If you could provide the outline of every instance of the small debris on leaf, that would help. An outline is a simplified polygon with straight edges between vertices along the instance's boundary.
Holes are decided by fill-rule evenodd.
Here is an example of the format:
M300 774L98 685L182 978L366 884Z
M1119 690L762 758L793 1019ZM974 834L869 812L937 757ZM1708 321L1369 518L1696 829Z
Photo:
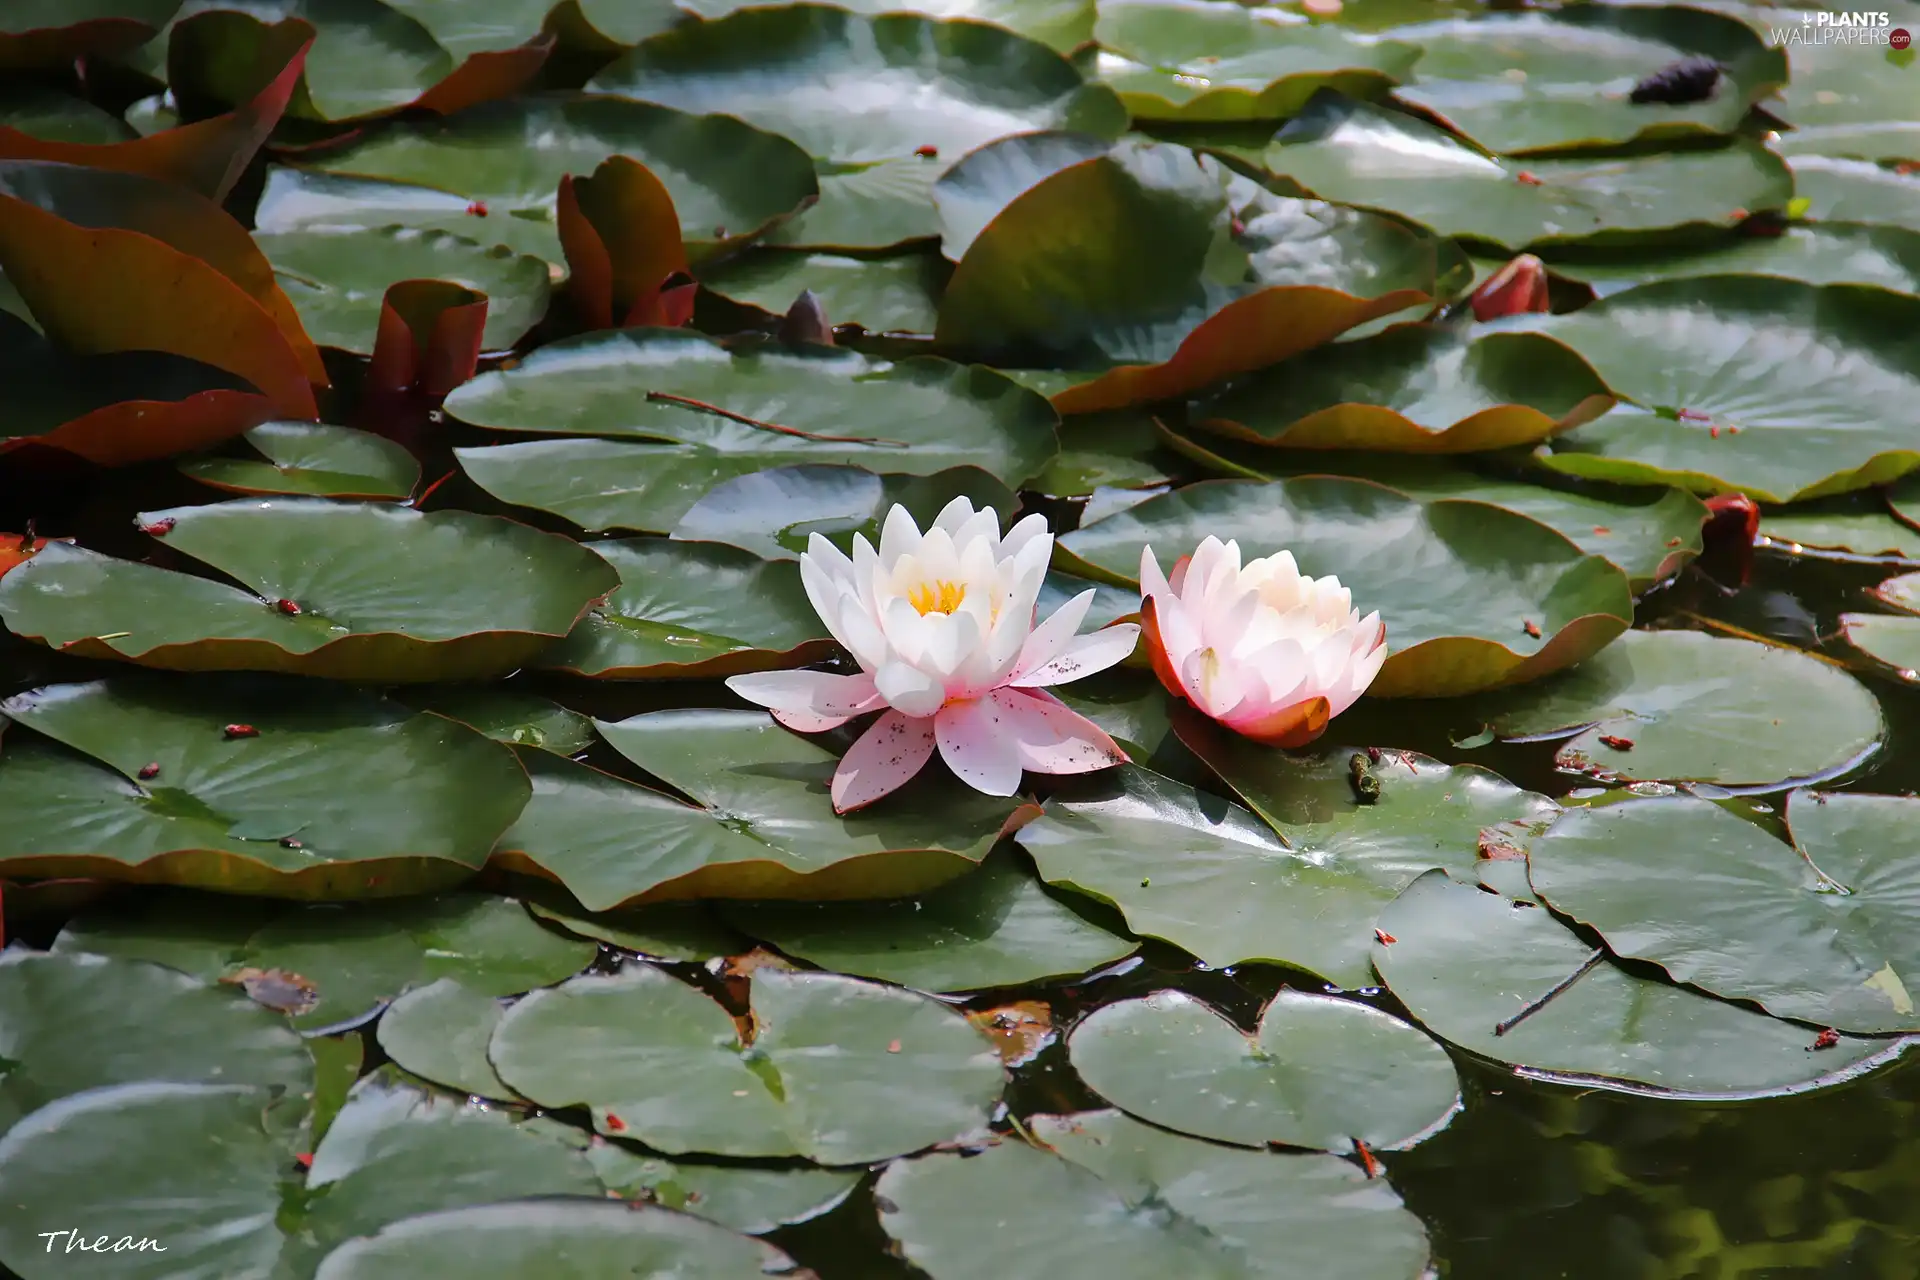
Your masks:
M1840 1036L1837 1030L1833 1028L1827 1028L1820 1031L1811 1047L1815 1051L1832 1049L1839 1044Z
M1019 1001L991 1009L966 1012L967 1019L990 1038L1004 1065L1017 1068L1032 1061L1054 1040L1054 1030L1050 1006L1043 1001Z
M1376 927L1374 930L1376 941L1383 945L1391 945L1398 941L1394 935Z
M726 239L728 232L726 225L714 225L712 233L714 239L719 240Z
M1675 414L1680 421L1705 423L1713 421L1711 415L1705 412L1689 408L1679 408Z
M1524 633L1531 638L1541 638L1542 631L1538 623L1531 619L1524 619L1522 625Z
M224 984L241 986L249 997L257 1003L274 1011L290 1015L299 1015L311 1010L318 1002L317 988L312 981L296 973L281 969L262 969L247 967L219 980Z
M303 612L300 606L290 599L282 598L274 601L272 606L280 613L290 616L298 616Z
M607 1112L604 1117L607 1128L616 1133L627 1131L627 1125L620 1117L613 1113Z
M887 1047L887 1052L891 1054L896 1054L901 1052L902 1046L900 1040L896 1039L890 1041Z
M1516 175L1516 180L1523 185L1534 186L1542 186L1542 180L1529 171L1521 170Z
M1381 793L1380 779L1371 772L1367 754L1355 752L1349 759L1349 779L1358 804L1369 805L1376 803Z
M238 723L231 723L223 726L223 735L228 740L254 738L259 736L259 730L250 724Z
M1630 751L1635 745L1632 739L1616 735L1601 735L1598 740L1604 745L1615 750Z
M160 772L160 765L156 762L150 762L139 769L136 776L143 781L150 780L158 776Z
M1654 104L1682 105L1704 101L1711 97L1723 72L1721 65L1711 57L1693 56L1670 63L1638 82L1629 93L1629 102L1638 105Z
M466 212L469 216L484 217L489 216L489 209L484 201L473 201L466 207Z
M937 158L938 154L938 148L930 144L925 144L916 148L914 152L915 155L922 158Z
M153 536L160 537L170 533L177 523L176 519L169 517L155 522L138 526L141 533Z
M1596 525L1591 529L1595 535L1605 536L1611 534L1611 529L1606 526Z
M1369 1180L1375 1179L1380 1175L1381 1167L1366 1143L1360 1139L1353 1139L1356 1154L1360 1157L1363 1168Z
M304 1170L310 1170L313 1160L313 1154L309 1152L296 1153L295 1160L298 1166Z
M304 847L303 842L294 837L288 836L281 839L279 843L283 848L299 850Z

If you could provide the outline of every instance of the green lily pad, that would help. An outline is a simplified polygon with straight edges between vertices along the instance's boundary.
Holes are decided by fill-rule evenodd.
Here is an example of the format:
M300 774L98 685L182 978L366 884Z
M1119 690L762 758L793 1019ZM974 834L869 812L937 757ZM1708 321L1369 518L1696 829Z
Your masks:
M54 954L82 953L148 961L212 982L240 968L247 941L265 924L289 909L284 902L167 887L153 887L136 894L122 895L70 917L50 948Z
M1849 613L1841 615L1840 621L1842 632L1847 643L1907 681L1920 679L1915 670L1920 670L1920 618Z
M1805 853L1709 800L1680 796L1572 810L1529 850L1530 879L1536 892L1561 914L1601 933L1613 954L1653 962L1679 982L1731 999L1751 1000L1776 1016L1868 1034L1920 1031L1920 1019L1901 973L1920 981L1920 956L1915 950L1913 874L1901 843L1920 803L1906 797L1796 792L1787 801L1788 822L1807 828Z
M518 1280L529 1275L554 1275L555 1261L564 1259L571 1280L623 1280L638 1275L669 1275L690 1280L739 1280L746 1277L803 1276L785 1255L773 1247L692 1216L653 1207L556 1199L503 1203L420 1215L385 1227L373 1236L349 1241L327 1256L314 1280L417 1280L422 1276L457 1275L475 1280Z
M840 251L897 249L939 236L939 229L929 194L944 166L937 156L912 156L865 165L841 165L819 161L819 202L771 231L766 242L794 250Z
M1063 421L1059 433L1062 449L1050 466L1030 481L1029 488L1056 497L1087 496L1090 500L1082 515L1082 523L1091 523L1112 511L1105 509L1111 504L1134 505L1124 500L1137 494L1137 501L1151 496L1153 488L1166 485L1180 467L1146 410L1125 410L1077 416Z
M1883 224L1910 229L1920 228L1920 178L1866 161L1815 155L1795 155L1790 163L1796 197L1808 200L1805 216L1820 221Z
M1759 544L1797 555L1828 556L1887 556L1920 562L1920 532L1878 510L1804 512L1792 510L1763 512Z
M1920 159L1920 122L1914 121L1911 107L1916 71L1891 57L1893 50L1842 42L1794 41L1785 45L1792 72L1775 111L1794 125L1774 145L1785 155L1814 154L1879 161ZM1913 25L1917 16L1911 6L1899 6L1889 16L1894 27ZM1769 24L1794 15L1773 14Z
M1920 573L1904 573L1883 582L1871 592L1876 599L1906 614L1920 616Z
M409 703L467 725L488 737L515 746L535 747L560 755L571 755L586 749L596 740L589 717L513 687L465 685L417 687L408 694Z
M305 328L316 343L364 355L373 352L386 289L400 281L422 279L450 281L488 296L488 306L482 344L486 351L505 350L525 335L546 313L551 285L547 262L500 245L484 246L469 236L411 225L376 228L310 228L255 236Z
M1365 321L1431 301L1440 293L1450 250L1406 227L1368 214L1271 195L1232 177L1218 162L1173 144L1133 141L1071 164L1074 147L1044 134L1006 140L970 157L947 180L949 251L979 224L941 300L937 339L943 347L1029 363L1040 353L1064 369L1088 371L1052 398L1063 412L1078 413L1173 397L1318 345ZM1003 206L987 220L993 190L1004 182ZM1085 210L1104 210L1098 222L1086 224Z
M59 1242L63 1250L76 1236L107 1251L119 1243L110 1274L130 1280L178 1280L182 1277L273 1275L285 1240L275 1222L293 1170L293 1143L286 1131L263 1118L275 1102L273 1091L255 1086L143 1080L71 1095L34 1112L0 1139L0 1194L10 1211L0 1218L0 1254L19 1267L24 1280L52 1280L73 1268L68 1254L56 1252L41 1231L72 1232Z
M1257 1034L1248 1035L1211 1008L1181 991L1169 990L1101 1007L1075 1027L1068 1043L1073 1065L1089 1088L1134 1115L1179 1132L1259 1149L1273 1143L1346 1154L1358 1140L1377 1150L1410 1147L1440 1129L1462 1105L1453 1064L1438 1043L1391 1015L1357 1002L1283 989L1263 1011Z
M418 714L363 694L272 680L200 678L191 686L138 677L44 687L0 702L0 712L62 745L10 734L0 758L0 806L10 817L0 832L0 863L11 876L83 875L289 897L385 896L443 886L474 872L531 795L524 774L506 749L442 717ZM226 736L227 726L253 728L258 736ZM151 777L134 781L150 765L160 766Z
M832 1210L847 1198L862 1179L863 1171L814 1168L779 1169L672 1161L597 1137L586 1153L606 1187L631 1201L644 1200L700 1217L749 1235L765 1234L781 1226L807 1221Z
M709 897L879 898L920 892L970 871L983 859L1013 812L1014 804L975 793L935 769L914 780L901 805L836 817L827 798L827 784L839 758L816 742L781 729L761 712L680 710L645 714L617 723L595 722L601 733L624 756L698 802L693 806L581 765L547 756L523 757L534 780L534 800L498 845L507 866L537 871L561 882L589 910L604 910L636 901Z
M305 1113L314 1090L315 1064L305 1045L281 1017L253 1002L236 986L212 986L186 974L142 961L79 953L47 954L14 949L0 955L0 1054L8 1068L0 1078L0 1133L38 1108L82 1091L142 1081L245 1086L271 1092L276 1109L284 1104L293 1119Z
M385 4L424 25L442 47L456 59L464 59L476 53L495 52L519 46L539 36L550 11L558 7L553 0L433 0L381 0ZM669 19L677 16L665 0L630 1L619 7L635 11L643 24L651 10L661 9ZM601 7L588 0L594 16L599 16Z
M1684 7L1587 5L1546 12L1483 14L1393 29L1390 34L1421 49L1416 75L1395 94L1496 153L1509 154L1733 133L1754 103L1787 81L1787 54L1735 18ZM1690 104L1633 103L1628 97L1638 81L1689 56L1713 59L1723 70L1710 97Z
M1105 931L1047 894L1008 852L992 853L978 870L920 896L881 903L743 904L727 908L726 917L741 931L822 968L935 992L973 991L1022 985L1049 978L1082 974L1131 953L1136 943Z
M1053 411L1040 397L988 369L919 356L893 365L838 348L790 351L762 343L730 350L697 333L634 328L544 346L515 368L485 373L449 396L446 412L466 422L503 431L555 431L616 437L607 441L555 440L454 451L470 478L501 500L554 512L587 529L671 530L697 501L724 481L769 467L807 463L861 465L878 472L927 476L962 465L978 467L1009 485L1040 469L1054 453ZM755 421L752 426L711 411L714 407Z
M1557 765L1625 780L1702 781L1728 786L1771 786L1787 780L1825 776L1859 763L1876 748L1886 731L1873 693L1843 669L1788 648L1694 632L1633 630L1573 669L1533 685L1465 705L1469 718L1509 738L1578 733L1556 752Z
M936 323L935 301L944 285L947 269L936 255L921 253L876 259L770 250L740 258L701 272L701 284L717 294L775 315L783 314L803 290L814 292L833 325L854 324L875 333L932 334Z
M723 115L699 116L622 98L563 95L525 97L476 107L451 117L390 126L340 150L313 157L313 169L272 168L256 214L257 230L270 233L380 228L396 224L497 244L557 265L563 261L554 210L561 177L589 173L610 155L624 155L645 165L667 186L689 245L708 246L753 238L818 194L811 160L794 144Z
M826 1163L862 1163L916 1150L983 1126L1004 1085L1004 1071L988 1040L960 1014L925 996L837 975L759 970L752 976L752 1032L737 1031L733 1017L701 992L648 965L629 965L615 975L583 977L521 1001L506 1015L494 1037L489 1055L506 1081L543 1106L589 1105L600 1133L627 1135L669 1155L693 1150L740 1156L802 1155Z
M970 22L947 23L907 12L869 16L822 5L788 5L775 8L750 8L650 38L595 76L589 86L693 112L722 111L793 139L814 156L842 163L866 163L906 156L927 145L956 155L1008 134L1060 127L1115 137L1126 127L1126 111L1109 88L1086 84L1072 64L1049 47L1001 28ZM848 111L851 101L867 104L864 110Z
M1116 89L1135 118L1186 122L1281 119L1295 115L1317 89L1332 87L1357 97L1375 96L1406 77L1422 53L1416 45L1316 24L1277 8L1191 0L1099 0L1095 36L1104 51L1099 66L1101 79Z
M924 528L953 497L966 496L980 509L991 508L1004 520L1019 506L1013 493L1003 483L975 468L957 468L927 476L882 476L856 466L804 464L753 471L714 487L689 509L672 531L676 539L730 544L768 560L797 560L816 531L847 552L855 534L863 534L877 547L883 518L896 505L904 505Z
M1046 43L1065 54L1093 39L1094 0L847 0L838 6L861 14L904 12L946 19L962 19L997 26ZM751 5L755 0L680 0L682 8L711 19Z
M1032 1273L1037 1261L1057 1280L1151 1280L1171 1276L1217 1277L1221 1280L1287 1280L1299 1276L1337 1276L1344 1280L1415 1280L1429 1270L1426 1233L1385 1181L1370 1181L1357 1165L1325 1154L1286 1155L1230 1149L1164 1132L1108 1110L1031 1118L1029 1125L1044 1148L1006 1140L978 1154L940 1153L893 1164L880 1178L881 1224L909 1260L935 1280L990 1280Z
M409 1073L469 1095L515 1101L519 1096L500 1079L487 1057L487 1046L505 1011L498 998L466 987L455 978L443 978L399 996L382 1015L378 1027L379 1044L393 1062Z
M1534 334L1494 332L1476 336L1460 326L1402 325L1385 332L1294 357L1201 404L1195 411L1201 428L1263 445L1318 449L1359 448L1425 453L1470 452L1533 444L1598 416L1614 403L1594 371L1564 346Z
M142 513L137 521L173 550L197 559L250 586L250 590L60 544L0 581L0 614L13 632L83 656L116 657L173 670L264 670L387 683L480 678L508 673L572 629L593 601L618 587L617 571L573 541L498 517L453 510L420 512L410 507L295 497L231 502Z
M1277 135L1263 157L1267 168L1324 199L1400 215L1439 233L1510 249L1582 241L1643 242L1657 234L1730 226L1752 211L1783 208L1794 193L1794 179L1780 159L1756 143L1741 139L1716 149L1666 152L1637 157L1508 160L1492 156L1419 119L1326 93Z
M651 959L704 962L714 958L744 953L752 945L711 914L704 903L671 903L598 913L530 898L529 907L537 917L571 932Z
M59 92L26 88L0 94L0 125L17 130L31 137L47 141L87 144L106 144L124 141L137 135L122 119L83 99Z
M1417 880L1381 917L1380 927L1396 940L1375 945L1374 964L1395 995L1425 1027L1461 1049L1511 1065L1525 1077L1667 1097L1723 1100L1791 1094L1850 1079L1900 1055L1909 1042L1843 1037L1832 1049L1813 1052L1814 1031L1683 988L1636 977L1615 964L1600 962L1520 1021L1512 1020L1588 964L1596 952L1540 907L1516 903L1434 873Z
M829 657L833 649L793 567L723 544L649 538L586 543L619 572L622 584L602 606L589 612L565 640L542 653L538 666L599 678L644 679L710 677L799 665Z
M1660 281L1609 296L1570 316L1542 318L1535 327L1581 354L1614 392L1642 407L1624 407L1553 441L1543 463L1563 472L1613 481L1670 483L1705 492L1743 492L1762 502L1809 498L1885 482L1920 464L1920 450L1885 410L1920 393L1920 298L1854 285L1818 286L1764 276L1724 276Z
M241 437L266 460L214 456L180 463L182 473L218 489L245 494L293 495L369 500L405 500L419 482L420 466L406 448L379 435L344 427L298 422L267 422Z
M1778 276L1812 285L1843 284L1870 285L1906 293L1920 293L1920 232L1898 227L1824 222L1789 224L1779 235L1739 235L1722 246L1707 249L1554 261L1552 273L1589 284L1600 297L1660 279L1724 275L1759 275Z
M1164 569L1208 535L1238 540L1247 559L1290 549L1307 575L1338 574L1363 612L1377 610L1388 620L1390 653L1370 692L1377 696L1418 696L1471 692L1531 679L1580 661L1618 636L1628 625L1632 607L1625 574L1601 557L1584 555L1560 534L1522 515L1475 501L1442 499L1426 503L1371 482L1322 476L1263 483L1231 480L1203 482L1159 496L1061 538L1065 568L1092 569L1105 579L1132 582L1145 545L1155 545ZM1530 619L1540 636L1525 630Z
M310 1115L310 1129L314 1142L323 1139L345 1102L364 1065L366 1044L356 1031L334 1035L307 1037L306 1043L314 1059L316 1070L313 1106Z

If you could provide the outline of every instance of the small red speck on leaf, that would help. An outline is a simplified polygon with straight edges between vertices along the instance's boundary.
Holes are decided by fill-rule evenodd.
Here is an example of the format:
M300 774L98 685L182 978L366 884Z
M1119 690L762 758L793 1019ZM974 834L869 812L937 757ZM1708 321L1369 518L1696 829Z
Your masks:
M310 1169L313 1159L312 1153L298 1153L295 1158L296 1162L302 1170Z
M1353 1140L1356 1153L1360 1156L1363 1168L1369 1180L1379 1177L1381 1171L1381 1167L1365 1142L1357 1138Z
M1683 540L1678 537L1668 539L1665 545L1670 548L1680 546Z
M164 536L172 531L177 522L174 518L168 517L152 523L139 526L140 532L152 536Z
M725 239L728 233L726 226L722 225L716 225L713 229L713 235L715 239Z
M1398 941L1396 937L1376 927L1374 931L1376 940L1383 945L1391 945Z
M274 601L274 608L282 614L290 616L299 616L302 612L301 607L295 602L289 599L281 598Z
M137 777L143 781L152 779L160 773L160 765L156 762L152 762L143 766L138 770Z
M1895 173L1904 176L1911 176L1920 172L1920 163L1909 161L1901 161L1894 166Z
M226 739L231 740L247 738L253 738L259 736L259 732L253 725L240 723L232 723L224 726L223 733Z
M489 216L489 209L484 201L473 201L466 207L466 212L469 216L484 217Z
M303 842L293 837L284 837L279 842L282 847L290 849L300 849L304 847Z
M1383 756L1380 748L1376 746L1371 746L1365 749L1371 764L1379 764Z
M1542 185L1542 181L1529 171L1523 170L1516 174L1516 180L1523 185L1534 186Z
M1734 220L1742 220L1749 217L1749 211L1744 208L1736 208L1728 214L1729 219Z
M1710 428L1710 438L1718 438L1721 429L1716 425L1711 427Z
M1839 1033L1834 1028L1826 1028L1819 1032L1811 1048L1815 1050L1827 1050L1837 1046L1840 1039Z
M924 158L936 158L938 155L938 148L930 144L925 144L916 148L914 154L919 157Z
M1601 735L1598 741L1612 749L1623 751L1631 750L1635 742L1631 739L1615 735Z
M1688 408L1682 408L1677 411L1678 420L1692 422L1711 422L1711 415L1705 412Z
M1540 626L1534 621L1530 619L1525 619L1522 624L1524 633L1531 638L1539 638L1543 635Z
M1593 527L1593 534L1602 536L1610 535L1611 529L1606 526L1597 525Z
M627 1131L627 1126L623 1120L609 1111L604 1118L608 1129L616 1133Z
M1729 434L1736 434L1742 429L1736 426L1728 426L1726 429Z
M897 1053L901 1052L901 1041L896 1039L889 1042L887 1050L890 1053Z

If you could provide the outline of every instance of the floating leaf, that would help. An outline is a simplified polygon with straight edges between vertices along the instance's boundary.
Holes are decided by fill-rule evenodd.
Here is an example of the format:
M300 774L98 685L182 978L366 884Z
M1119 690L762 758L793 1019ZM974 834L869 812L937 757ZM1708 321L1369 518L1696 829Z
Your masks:
M1868 1034L1920 1030L1900 972L1920 977L1920 953L1914 949L1914 875L1899 843L1920 804L1906 797L1794 792L1786 803L1788 824L1803 843L1804 853L1712 801L1683 796L1572 810L1528 851L1532 886L1557 912L1600 933L1614 954L1657 963L1677 981L1731 999L1751 1000L1777 1016Z
M1061 127L1115 137L1126 125L1126 112L1109 88L1085 84L1071 63L1046 46L998 27L977 23L945 23L907 12L867 16L821 5L791 5L774 8L750 8L652 37L595 76L589 86L694 112L722 111L793 138L812 155L842 163L867 163L911 155L928 145L955 156L1006 134ZM848 112L847 102L871 103L871 111Z
M1515 251L1532 246L1598 239L1629 242L1706 226L1729 227L1752 211L1782 208L1795 187L1783 161L1757 144L1742 140L1711 150L1663 152L1642 157L1508 160L1492 156L1424 121L1326 92L1276 136L1263 157L1267 170L1296 182L1319 198L1400 215L1435 231Z
M848 0L839 6L861 14L904 12L991 24L1044 42L1067 54L1092 40L1094 16L1092 0ZM683 8L710 20L750 5L754 0L679 0Z
M423 710L429 710L469 726L495 740L517 746L540 748L558 755L571 755L586 749L596 741L589 717L513 687L454 685L441 687L427 686L408 691L405 700Z
M879 259L771 250L735 259L701 272L701 283L715 293L774 315L782 314L803 289L813 292L834 324L856 324L871 332L931 334L936 324L935 301L944 287L947 269L937 256L921 252Z
M861 1181L863 1171L814 1168L778 1169L666 1160L617 1142L596 1138L586 1154L608 1189L632 1201L649 1201L752 1235L764 1234L784 1225L808 1221L832 1210L845 1200Z
M877 547L883 518L896 505L904 505L921 527L927 527L951 498L965 496L979 509L992 508L1004 521L1018 506L1014 494L993 477L975 468L957 468L927 476L881 476L856 466L803 464L753 471L716 486L690 508L672 531L676 539L731 544L769 560L796 560L816 531L847 552L854 534L863 534Z
M1804 512L1774 510L1763 514L1760 531L1761 545L1776 548L1792 554L1889 556L1909 560L1920 560L1920 532L1878 510Z
M537 899L529 900L529 907L537 917L573 933L653 959L706 962L710 959L743 953L751 946L708 911L704 903L673 903L596 913Z
M1870 285L1910 294L1920 293L1920 233L1900 227L1824 222L1816 224L1791 223L1777 235L1737 235L1714 247L1635 254L1613 254L1553 262L1553 274L1588 284L1601 296L1661 279L1742 274L1776 276L1813 285L1842 284Z
M978 870L920 896L881 903L831 904L744 904L727 908L727 919L744 932L822 968L930 991L970 991L1021 985L1047 978L1082 974L1130 953L1136 944L1096 926L1047 894L1007 852L991 854Z
M612 567L571 541L499 517L295 497L176 508L139 516L173 550L190 555L251 586L251 591L74 547L55 547L0 583L0 613L14 632L84 656L117 657L176 670L265 670L388 682L474 678L508 673L570 630L592 601L614 589L619 579Z
M1076 1026L1068 1043L1074 1067L1090 1089L1135 1115L1179 1132L1255 1148L1276 1144L1347 1153L1358 1140L1377 1150L1409 1147L1439 1129L1462 1104L1453 1065L1439 1044L1393 1016L1357 1002L1282 989L1263 1012L1257 1033L1249 1036L1206 1005L1176 989L1103 1006Z
M493 1039L490 1056L507 1082L546 1107L588 1104L599 1132L629 1135L664 1153L702 1151L741 1156L801 1155L827 1163L860 1163L916 1150L983 1125L1005 1082L999 1060L982 1035L960 1015L928 997L831 974L755 972L751 1033L737 1032L731 1015L699 991L647 965L629 965L615 975L583 977L523 1000L510 1010Z
M1898 168L1887 168L1865 161L1813 155L1794 156L1791 167L1796 197L1808 201L1804 216L1822 222L1828 221L1888 225L1911 229L1920 225L1920 178Z
M517 1100L518 1095L499 1078L487 1057L488 1044L505 1011L498 998L467 988L454 978L443 978L399 996L382 1015L378 1027L379 1046L397 1066L412 1074L466 1094L492 1099Z
M1828 1051L1812 1053L1813 1031L1682 988L1640 978L1604 960L1581 972L1597 953L1545 911L1431 874L1416 881L1381 917L1380 927L1396 940L1375 945L1374 962L1393 992L1424 1026L1464 1050L1511 1065L1527 1077L1669 1097L1724 1100L1795 1093L1852 1078L1901 1054L1909 1042L1842 1038ZM1572 977L1574 981L1542 1004L1541 1000Z
M1824 776L1858 763L1874 750L1886 731L1876 699L1858 680L1833 665L1785 647L1692 632L1631 631L1569 672L1471 705L1471 718L1507 737L1553 736L1580 731L1555 753L1560 767L1592 771L1625 780L1704 781L1725 785L1770 786L1787 780Z
M524 806L530 789L510 752L464 727L362 694L258 679L197 681L191 689L149 678L48 686L0 702L0 712L63 745L9 733L0 761L0 805L11 817L0 834L0 863L11 876L83 875L292 897L380 896L441 886L479 869L494 841ZM160 768L138 783L133 780L152 763Z
M1282 1155L1235 1150L1166 1133L1108 1110L1061 1116L1034 1116L1029 1123L1042 1147L1006 1140L978 1154L941 1153L892 1164L876 1186L883 1226L909 1260L936 1280L988 1280L1028 1273L1039 1257L1058 1280L1147 1280L1175 1276L1216 1276L1224 1280L1275 1280L1306 1275L1358 1280L1415 1280L1429 1268L1425 1231L1384 1181L1371 1182L1357 1165L1323 1154Z
M711 677L800 665L827 658L833 649L792 565L719 544L650 538L593 542L585 545L617 569L622 584L602 606L587 613L567 638L541 655L539 666L599 678L644 679Z
M1910 111L1914 72L1890 56L1894 51L1857 43L1815 40L1789 42L1785 48L1792 68L1791 82L1783 88L1777 111L1794 125L1775 145L1783 154L1796 157L1807 154L1881 161L1920 159L1920 130ZM1915 16L1911 6L1902 6L1889 15L1893 26L1911 25ZM1768 21L1792 15L1767 15Z
M1849 613L1841 615L1840 622L1843 635L1849 644L1878 663L1892 670L1905 680L1913 680L1920 667L1920 618L1898 617Z
M1632 612L1624 573L1598 556L1587 556L1556 532L1524 516L1474 501L1442 499L1426 503L1370 482L1332 477L1305 477L1271 483L1208 481L1158 496L1060 539L1070 569L1078 562L1111 580L1132 581L1144 546L1154 544L1166 565L1210 535L1239 540L1246 559L1291 550L1306 575L1338 574L1363 610L1379 610L1389 621L1390 655L1370 692L1378 696L1418 696L1469 692L1528 680L1582 660L1621 634ZM1538 638L1523 628L1528 619L1537 622Z
M938 157L909 156L866 165L819 164L819 202L775 229L767 236L768 243L788 248L823 251L886 250L937 237L940 229L930 202L930 190L944 167Z
M313 496L370 500L403 500L419 482L419 465L404 447L378 435L348 428L301 422L269 422L247 431L243 439L266 460L214 456L181 462L182 472L211 486L234 493Z

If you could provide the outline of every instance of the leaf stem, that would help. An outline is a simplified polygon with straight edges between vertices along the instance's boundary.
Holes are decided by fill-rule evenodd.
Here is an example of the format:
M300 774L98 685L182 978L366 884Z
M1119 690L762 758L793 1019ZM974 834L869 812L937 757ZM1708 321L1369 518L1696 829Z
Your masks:
M1495 1036L1503 1036L1523 1021L1537 1012L1570 988L1605 959L1606 953L1604 948L1596 948L1592 954L1574 971L1511 1017L1497 1024L1492 1031Z
M905 448L905 442L886 439L819 434L753 418L710 403L666 392L648 391L645 398L649 402L670 404L712 414L753 428L819 442L857 444Z

